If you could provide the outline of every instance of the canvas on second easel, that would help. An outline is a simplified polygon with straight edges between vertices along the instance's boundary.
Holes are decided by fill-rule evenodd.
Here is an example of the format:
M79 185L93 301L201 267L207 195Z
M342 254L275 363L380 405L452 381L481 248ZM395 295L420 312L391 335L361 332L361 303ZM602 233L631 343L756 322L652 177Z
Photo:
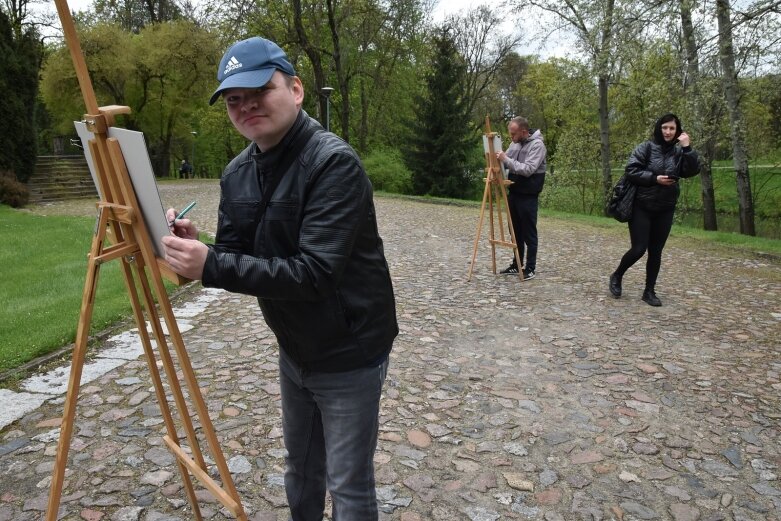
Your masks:
M497 134L495 134L493 140L493 149L495 154L502 151L502 142L501 137ZM483 136L484 154L488 154L490 151L489 146L489 142L488 137L484 134ZM504 179L508 179L508 172L505 166L501 161L497 161L501 169L502 175Z

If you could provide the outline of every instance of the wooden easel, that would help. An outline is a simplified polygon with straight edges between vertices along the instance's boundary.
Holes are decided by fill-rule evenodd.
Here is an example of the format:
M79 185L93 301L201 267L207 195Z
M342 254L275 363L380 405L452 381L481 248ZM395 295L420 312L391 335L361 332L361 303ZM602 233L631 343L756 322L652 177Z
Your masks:
M485 185L479 221L477 229L472 258L468 275L469 282L472 275L487 205L489 209L490 235L489 242L491 246L493 274L496 274L496 246L512 248L514 252L515 261L519 269L519 279L523 281L522 265L517 246L516 237L509 211L506 187L514 183L503 178L501 167L498 161L494 147L494 139L498 134L491 131L489 116L485 118L485 136L487 140ZM509 237L505 237L505 230L503 222L503 214L509 226ZM498 222L499 238L496 237L495 212Z
M193 512L192 519L203 520L190 476L194 475L239 521L247 519L220 447L185 347L163 283L163 276L179 285L188 281L176 274L164 260L157 258L118 141L107 137L108 130L114 123L116 115L130 113L129 106L98 106L66 0L55 0L58 12L87 110L84 119L87 127L95 136L89 143L101 198L98 204L98 217L90 251L72 362L46 516L46 521L56 521L60 503L90 325L92 316L100 266L112 260L119 259L148 366L167 432L163 439L175 456ZM219 472L223 486L210 477L166 340L159 313L163 315L171 341L202 431ZM148 318L176 407L185 430L190 456L181 445L159 370L146 323ZM154 305L156 296L159 309Z

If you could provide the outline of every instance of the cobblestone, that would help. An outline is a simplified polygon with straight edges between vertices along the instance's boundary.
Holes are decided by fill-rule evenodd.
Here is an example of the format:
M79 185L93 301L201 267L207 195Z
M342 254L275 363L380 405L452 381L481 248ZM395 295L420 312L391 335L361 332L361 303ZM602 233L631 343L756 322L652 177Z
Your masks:
M466 280L478 218L478 208L429 204L403 199L377 198L378 219L394 281L401 332L394 347L382 402L379 445L376 456L378 497L382 520L723 520L781 520L781 356L781 263L776 259L742 254L671 237L665 250L658 292L665 306L654 309L641 301L643 261L624 276L624 297L614 300L607 291L607 276L629 244L624 226L590 226L565 220L541 219L537 278L522 284L516 277L493 275L485 228L472 281ZM161 439L165 431L142 352L131 330L107 339L90 362L102 361L102 371L82 387L62 500L61 520L192 520L176 464ZM221 444L250 520L287 520L283 479L285 453L281 437L275 342L253 298L194 286L175 306L183 336ZM33 403L0 432L0 520L39 520L46 505L62 410L64 369L57 374L35 375L21 385L21 407ZM214 231L218 188L213 180L160 184L162 200L177 207L198 200L191 216L208 231ZM204 519L226 520L225 510L197 485ZM81 213L84 204L73 203L37 208L38 213ZM496 255L500 269L510 256L502 249ZM10 395L0 394L5 409Z

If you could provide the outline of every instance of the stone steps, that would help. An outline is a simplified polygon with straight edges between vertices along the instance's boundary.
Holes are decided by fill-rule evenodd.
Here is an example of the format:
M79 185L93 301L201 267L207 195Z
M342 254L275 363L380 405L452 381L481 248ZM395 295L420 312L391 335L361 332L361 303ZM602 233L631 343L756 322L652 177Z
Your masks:
M27 186L30 193L30 203L40 203L85 198L97 198L97 191L94 185L85 157L81 155L75 156L39 156L37 162L34 175L29 179Z

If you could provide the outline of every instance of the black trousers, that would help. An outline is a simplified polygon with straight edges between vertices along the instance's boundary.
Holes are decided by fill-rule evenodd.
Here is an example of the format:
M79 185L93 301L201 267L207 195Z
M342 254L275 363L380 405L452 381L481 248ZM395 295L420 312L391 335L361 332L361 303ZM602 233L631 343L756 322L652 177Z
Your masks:
M620 277L648 251L648 256L646 264L646 279L645 286L647 290L654 290L660 269L662 252L672 227L674 212L674 208L667 210L653 212L645 209L635 203L632 217L628 223L631 243L631 247L624 255L615 273Z
M538 194L517 194L510 192L508 195L508 204L511 219L516 238L519 256L525 268L532 271L536 270L536 263L538 244L537 222L538 208ZM524 253L526 257L524 262Z

